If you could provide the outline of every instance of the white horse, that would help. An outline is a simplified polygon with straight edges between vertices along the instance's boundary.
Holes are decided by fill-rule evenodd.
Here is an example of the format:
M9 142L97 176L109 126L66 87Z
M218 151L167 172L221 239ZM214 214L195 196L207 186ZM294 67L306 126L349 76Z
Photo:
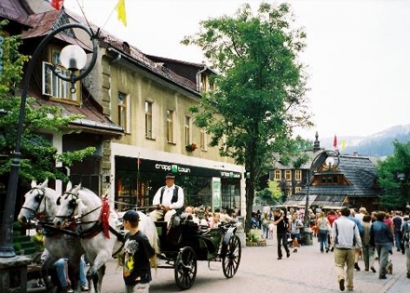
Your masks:
M81 227L81 242L86 254L87 259L90 263L90 267L86 274L89 281L90 293L97 292L101 292L101 286L105 268L105 264L112 256L116 257L124 245L123 236L118 228L121 223L117 213L113 209L108 206L108 202L106 197L101 198L90 190L79 185L73 188L69 182L66 192L58 199L58 207L56 216L54 220L54 224L61 227L73 221L79 222ZM140 216L139 228L147 237L154 249L159 253L159 245L157 231L154 223L149 217L142 213L138 212Z
M53 227L53 222L56 212L56 202L58 195L55 190L47 187L48 179L41 184L38 184L33 180L31 184L31 190L25 194L25 201L18 215L18 221L26 226L32 219L36 219L41 227L42 226L45 239L44 245L48 253L43 254L45 257L42 267L43 276L47 276L49 267L57 260L61 258L67 258L69 267L72 274L74 288L78 289L77 283L79 279L79 268L81 255L85 253L81 245L81 241L80 237L75 235L75 232L67 230L60 230ZM47 277L45 278L46 284L50 287Z

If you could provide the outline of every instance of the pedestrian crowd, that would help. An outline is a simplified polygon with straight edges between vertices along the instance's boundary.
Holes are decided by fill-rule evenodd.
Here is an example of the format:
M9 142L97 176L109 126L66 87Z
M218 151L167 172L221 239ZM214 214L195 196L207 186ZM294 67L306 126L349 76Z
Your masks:
M409 215L399 211L374 211L369 213L363 206L358 210L345 207L338 210L323 211L319 208L314 214L311 210L305 220L303 210L290 209L288 214L287 209L274 209L270 218L269 212L262 215L260 221L262 227L266 218L276 226L278 252L278 260L282 260L282 247L286 252L286 256L290 258L290 248L293 248L293 252L297 252L297 248L303 243L300 232L306 228L308 233L312 233L312 237L317 238L318 248L321 253L333 252L338 284L341 291L354 291L354 271L360 271L363 265L366 272L378 273L378 279L387 279L387 274L392 274L393 265L389 257L395 251L406 256L406 276L410 279L409 219ZM261 227L263 237L270 238L269 234ZM304 219L307 223L305 228L303 224ZM378 266L374 265L377 261Z

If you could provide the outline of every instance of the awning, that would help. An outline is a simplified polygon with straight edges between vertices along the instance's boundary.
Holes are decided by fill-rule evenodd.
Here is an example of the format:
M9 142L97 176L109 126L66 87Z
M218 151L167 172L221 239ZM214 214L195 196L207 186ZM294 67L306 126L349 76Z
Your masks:
M339 209L340 210L343 206L344 208L343 204L343 203L340 205L324 206L320 208L323 210L337 210Z
M290 207L305 207L306 205L306 196L300 197L302 196L296 196L298 197L291 198L282 204ZM308 204L309 208L315 200L317 196L317 195L309 195Z

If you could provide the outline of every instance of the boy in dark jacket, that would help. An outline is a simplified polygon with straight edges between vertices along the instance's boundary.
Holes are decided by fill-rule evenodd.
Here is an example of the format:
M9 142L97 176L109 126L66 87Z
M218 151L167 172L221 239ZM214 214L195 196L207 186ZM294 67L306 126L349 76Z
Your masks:
M123 217L124 229L129 231L125 236L124 252L123 257L123 277L125 284L125 293L132 293L134 292L149 293L149 283L151 280L151 271L150 258L155 257L155 251L150 244L145 234L140 231L138 227L139 221L139 214L134 210L128 210Z

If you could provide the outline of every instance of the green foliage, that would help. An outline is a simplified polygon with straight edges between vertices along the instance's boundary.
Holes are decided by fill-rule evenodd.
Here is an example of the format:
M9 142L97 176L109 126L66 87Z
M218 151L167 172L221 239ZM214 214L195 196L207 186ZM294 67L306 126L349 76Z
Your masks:
M71 166L74 161L83 161L84 158L91 155L96 151L96 147L88 147L82 150L71 152L68 151L61 154L56 155L56 159L60 162L62 162L64 165Z
M378 164L378 181L383 190L383 194L380 198L380 206L388 210L393 209L404 209L407 203L410 202L410 142L402 143L396 141L393 143L394 147L394 154Z
M268 182L269 190L271 193L271 198L274 200L279 200L282 198L283 194L279 185L279 182L275 180L269 180Z
M68 126L69 122L82 117L77 115L69 116L64 116L60 107L54 106L39 106L33 98L28 98L26 103L23 135L21 141L21 158L19 172L19 178L25 185L33 179L41 180L48 178L57 179L66 179L65 175L56 168L56 162L60 161L70 166L74 160L81 160L95 151L95 148L89 148L82 150L61 155L57 155L57 149L51 145L51 136L47 133L59 132L61 128ZM22 80L24 63L28 61L29 57L19 54L19 46L21 41L19 36L7 36L3 33L2 29L7 22L3 21L0 24L0 34L4 36L3 45L3 55L2 70L0 74L0 108L3 112L0 116L0 154L9 158L1 162L0 167L0 175L6 174L10 171L11 161L10 156L15 148L17 132L17 127L19 122L21 98L15 95L18 91L17 87Z
M283 195L278 182L275 180L268 180L268 188L266 188L256 193L255 202L257 198L259 198L265 200L269 200L269 202L274 201L280 201Z
M0 34L3 38L2 48L3 52L2 57L2 69L0 73L0 97L6 97L10 92L14 92L16 89L16 84L21 81L21 77L23 73L23 64L30 59L26 56L22 55L18 52L18 47L21 40L21 36L9 36L2 30L8 23L7 19L0 22Z
M260 240L259 233L260 233L259 230L255 229L254 230L250 230L247 234L246 232L246 240L249 242L258 242Z
M287 148L286 146L287 151L279 155L280 158L278 159L283 165L292 166L296 169L300 169L302 165L303 165L309 161L309 156L304 152L307 150L311 150L312 148L313 142L309 140L304 139L298 135L296 138L287 141Z
M216 89L203 94L200 104L191 108L196 126L206 129L211 136L210 145L219 147L220 155L233 157L236 163L244 166L251 175L246 184L247 215L250 217L255 190L254 186L261 174L266 173L272 161L271 153L281 154L287 151L293 127L311 125L305 95L307 91L304 67L299 60L299 55L305 47L304 40L306 36L303 29L291 29L292 15L288 4L273 5L266 3L261 3L256 14L252 12L249 4L245 4L233 17L225 16L209 19L200 23L201 29L199 33L185 38L181 43L197 45L202 49L207 59L220 74L214 78Z

